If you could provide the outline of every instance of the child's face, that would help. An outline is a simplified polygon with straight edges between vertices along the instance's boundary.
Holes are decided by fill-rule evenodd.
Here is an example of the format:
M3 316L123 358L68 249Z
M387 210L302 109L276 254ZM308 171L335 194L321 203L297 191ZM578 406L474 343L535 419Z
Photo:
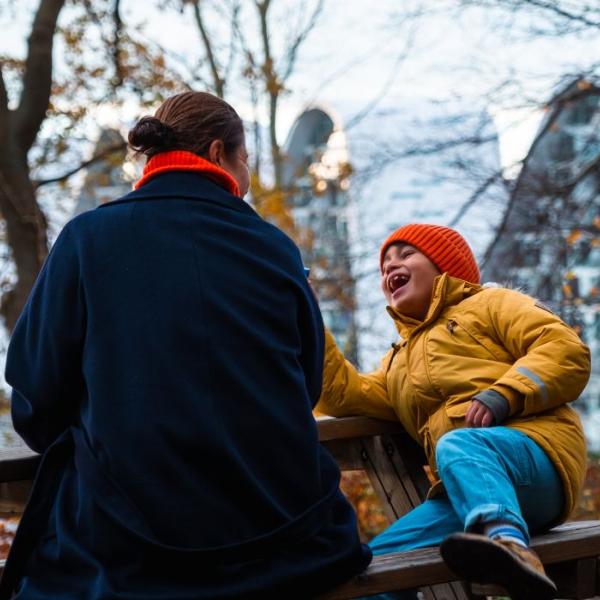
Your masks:
M416 319L423 320L430 305L434 280L441 273L431 260L413 246L403 243L398 243L390 246L384 256L381 286L388 304L402 314Z

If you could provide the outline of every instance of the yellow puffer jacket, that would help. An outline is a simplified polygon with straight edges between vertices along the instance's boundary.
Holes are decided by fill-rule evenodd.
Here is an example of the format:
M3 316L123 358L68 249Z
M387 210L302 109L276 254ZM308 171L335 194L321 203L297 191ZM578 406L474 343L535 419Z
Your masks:
M498 392L508 400L511 412L503 425L522 431L538 443L552 460L563 481L566 499L562 520L566 519L574 507L584 479L586 456L585 442L579 416L566 404L578 398L588 380L590 369L590 352L574 331L547 309L528 296L506 288L484 288L443 274L436 279L430 309L423 322L401 316L388 308L402 339L385 356L378 371L360 375L337 348L332 336L327 332L323 391L316 411L335 416L364 415L390 420L399 420L410 435L424 447L433 474L436 479L435 444L445 432L465 426L464 417L473 395L488 389ZM430 493L434 495L441 485L438 479Z

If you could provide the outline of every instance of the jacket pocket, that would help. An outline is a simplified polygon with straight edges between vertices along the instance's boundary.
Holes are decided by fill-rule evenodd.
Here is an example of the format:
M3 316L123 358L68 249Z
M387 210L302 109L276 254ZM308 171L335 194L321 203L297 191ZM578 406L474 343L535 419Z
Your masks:
M453 339L471 349L474 355L479 355L480 358L490 358L496 361L507 363L512 361L505 349L499 347L488 338L480 334L463 321L463 319L453 317L448 319L447 328Z
M445 407L446 414L451 423L458 419L464 419L465 416L470 404L470 400L462 400L459 402L446 404Z

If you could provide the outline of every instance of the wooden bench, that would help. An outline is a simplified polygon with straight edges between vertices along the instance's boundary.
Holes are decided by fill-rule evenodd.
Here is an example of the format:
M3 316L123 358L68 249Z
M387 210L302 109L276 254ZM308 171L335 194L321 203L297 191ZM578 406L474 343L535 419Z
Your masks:
M365 470L390 523L423 501L430 485L424 470L425 458L421 448L405 433L399 424L361 417L353 417L340 419L326 417L317 419L320 439L336 459L342 471ZM487 586L471 586L455 581L455 577L441 559L438 548L427 548L418 550L376 557L366 571L329 593L322 596L319 600L340 600L397 590L419 588L427 600L464 600L489 595L507 595L501 590ZM586 599L600 594L600 520L567 523L533 539L532 544L559 589L558 598Z
M423 469L424 459L421 449L404 433L399 424L359 417L341 419L325 418L319 420L318 425L321 442L330 450L342 470L364 470L380 500L390 523L421 502L425 496L429 483ZM427 548L414 551L377 557L365 572L325 595L319 600L340 600L395 590L420 588L426 600L464 600L502 592L490 588L472 589L458 582L442 561L437 548ZM569 523L533 540L533 545L559 588L559 597L578 599L591 598L600 592L600 521ZM0 450L0 512L6 514L19 514L23 510L40 457L26 448Z

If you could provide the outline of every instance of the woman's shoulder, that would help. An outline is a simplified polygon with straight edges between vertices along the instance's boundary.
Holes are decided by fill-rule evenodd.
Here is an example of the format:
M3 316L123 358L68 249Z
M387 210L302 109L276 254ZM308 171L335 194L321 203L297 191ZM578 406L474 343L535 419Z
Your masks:
M70 219L63 227L61 234L77 238L89 236L98 237L105 228L111 224L117 225L121 219L117 218L118 214L122 214L125 218L131 211L131 206L127 204L122 204L118 202L109 202L98 207L79 214Z

